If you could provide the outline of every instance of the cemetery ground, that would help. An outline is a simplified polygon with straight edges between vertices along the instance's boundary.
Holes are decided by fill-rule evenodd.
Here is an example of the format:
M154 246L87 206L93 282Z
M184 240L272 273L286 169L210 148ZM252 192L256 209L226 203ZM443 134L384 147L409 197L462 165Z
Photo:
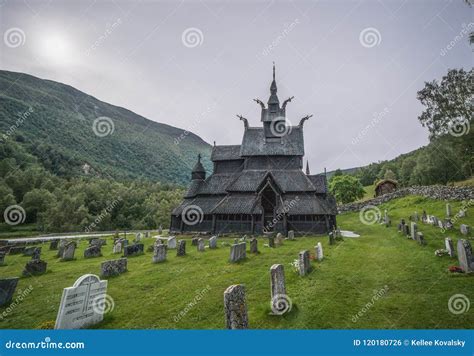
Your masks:
M274 329L387 328L391 329L428 328L471 328L474 323L474 306L462 314L453 314L448 308L448 301L454 294L465 294L472 302L474 294L474 276L447 272L449 266L458 265L457 257L436 257L433 251L444 248L444 237L451 237L455 245L462 236L459 231L459 224L474 225L474 214L470 208L466 216L456 221L454 229L443 233L436 227L418 221L418 231L423 232L428 245L422 246L397 231L397 225L401 218L406 219L416 211L420 214L424 210L441 218L445 216L445 202L410 195L379 206L380 210L388 209L392 223L391 228L380 224L366 225L360 222L358 212L342 214L337 217L339 228L361 234L359 238L346 238L331 246L327 236L297 237L295 241L285 240L282 246L271 248L264 246L269 240L258 237L258 256L247 252L246 260L233 264L229 263L229 245L223 247L222 242L232 243L236 236L219 237L217 249L198 252L196 246L191 245L190 236L186 236L186 256L177 258L175 250L168 250L166 262L155 264L151 262L153 252L128 258L128 272L109 279L107 294L113 298L113 309L106 313L103 321L93 328L108 329L150 329L224 329L223 291L229 286L235 284L245 284L250 328ZM112 235L102 249L102 257L84 259L83 253L88 241L80 241L74 261L61 262L47 244L42 245L41 259L48 263L48 272L40 277L21 277L13 300L31 285L32 289L15 307L0 307L0 328L53 328L63 289L71 286L81 275L89 273L100 275L100 262L121 257L112 253ZM292 300L292 310L283 316L271 315L270 300L270 267L275 263L284 264L287 294ZM6 266L0 267L0 278L20 276L26 262L31 258L18 255L6 255ZM312 270L308 276L300 277L290 264L298 257L298 251L310 250ZM319 241L323 244L324 258L320 263L314 259L315 246ZM460 210L461 202L451 202L453 214ZM144 237L145 251L156 239ZM134 235L130 233L126 237L133 241Z

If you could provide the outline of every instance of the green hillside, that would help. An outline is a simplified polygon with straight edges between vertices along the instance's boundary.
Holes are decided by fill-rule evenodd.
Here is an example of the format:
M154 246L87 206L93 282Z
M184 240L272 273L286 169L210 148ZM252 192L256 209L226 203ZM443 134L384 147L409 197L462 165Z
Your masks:
M210 169L210 146L196 135L174 127L149 120L126 109L103 102L70 86L20 73L0 71L0 130L3 142L7 140L15 140L25 147L27 151L37 157L39 162L49 171L59 176L74 177L88 175L118 179L143 179L184 185L189 181L190 171L195 162L197 153L203 154L205 166ZM94 120L101 117L110 118L103 126L94 126ZM111 131L110 121L114 131L102 138L94 133L93 127L100 135Z

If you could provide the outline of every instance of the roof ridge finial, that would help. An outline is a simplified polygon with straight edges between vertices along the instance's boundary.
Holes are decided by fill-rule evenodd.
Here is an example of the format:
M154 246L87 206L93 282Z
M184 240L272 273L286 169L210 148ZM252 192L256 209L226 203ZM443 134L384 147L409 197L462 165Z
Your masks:
M309 160L307 160L306 165L306 175L310 175L309 162Z
M201 155L199 152L198 157L198 161L200 164L201 160Z
M275 63L273 60L273 81L275 81Z

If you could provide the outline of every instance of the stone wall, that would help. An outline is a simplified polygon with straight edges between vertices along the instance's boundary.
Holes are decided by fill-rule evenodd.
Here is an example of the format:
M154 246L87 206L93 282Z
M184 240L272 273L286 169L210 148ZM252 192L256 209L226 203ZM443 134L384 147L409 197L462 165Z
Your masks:
M340 213L350 211L358 211L368 205L374 205L376 206L387 202L391 200L403 197L409 195L417 195L432 199L443 200L453 200L457 201L468 200L474 200L474 187L456 187L448 186L434 185L432 186L416 186L401 188L394 192L387 194L362 202L356 202L338 206L338 212Z

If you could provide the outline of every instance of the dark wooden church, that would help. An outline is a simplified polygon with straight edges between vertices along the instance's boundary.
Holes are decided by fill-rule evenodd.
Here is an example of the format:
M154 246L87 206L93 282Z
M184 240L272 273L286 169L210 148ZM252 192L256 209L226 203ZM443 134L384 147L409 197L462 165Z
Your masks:
M280 105L275 78L275 67L273 67L273 80L270 87L270 96L266 107L260 100L254 99L261 107L261 119L264 127L250 127L246 119L239 116L244 124L244 133L241 145L214 145L211 156L214 165L213 174L206 178L206 172L200 161L200 156L192 171L191 183L182 203L173 210L171 218L171 232L199 232L222 233L233 232L255 234L266 232L281 232L285 234L290 230L294 230L295 234L311 233L316 234L326 233L336 225L336 216L337 212L335 199L328 193L326 175L310 175L308 163L304 174L303 169L304 143L303 124L310 116L302 118L298 126L288 125L286 118L286 107L292 98L288 98Z

